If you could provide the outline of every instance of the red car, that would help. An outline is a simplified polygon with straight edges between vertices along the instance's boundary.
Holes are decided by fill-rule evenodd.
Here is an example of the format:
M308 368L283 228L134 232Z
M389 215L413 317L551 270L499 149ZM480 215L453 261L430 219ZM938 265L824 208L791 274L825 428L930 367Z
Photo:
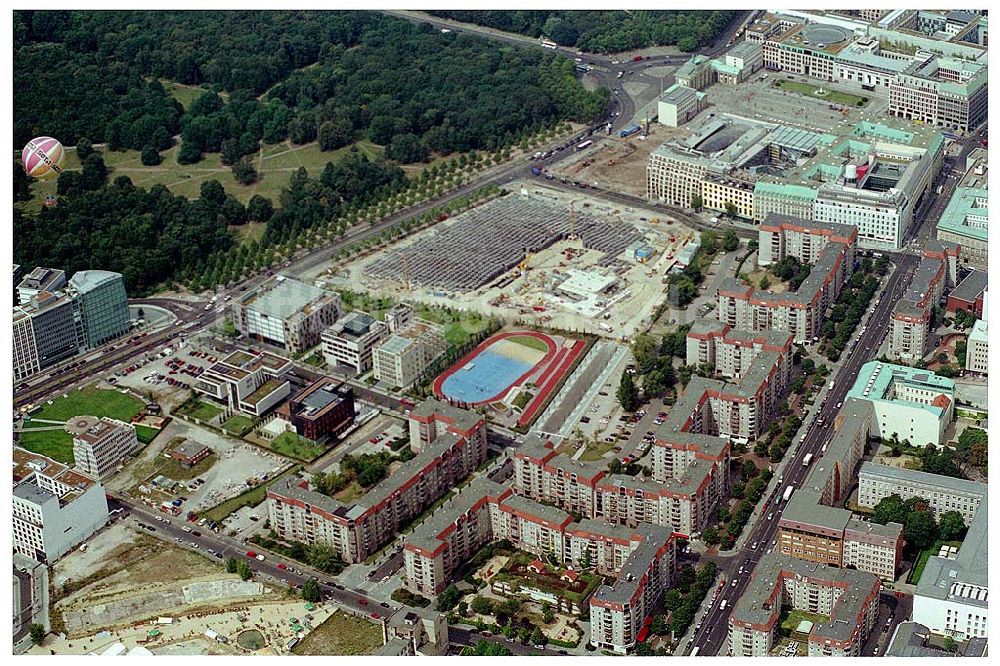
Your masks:
M363 606L367 606L368 605L368 601L365 599L360 599L359 602L359 604Z
M286 570L287 568L286 564L280 563L278 565L277 563L277 568L281 570Z
M256 554L257 555L254 551L250 550L252 551L247 551L246 556L249 558L256 558Z

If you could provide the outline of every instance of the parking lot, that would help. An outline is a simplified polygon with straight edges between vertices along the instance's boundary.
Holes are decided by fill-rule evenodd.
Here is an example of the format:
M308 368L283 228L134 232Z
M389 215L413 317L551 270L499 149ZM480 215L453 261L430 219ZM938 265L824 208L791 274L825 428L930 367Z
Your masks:
M178 344L171 343L166 345L157 352L136 360L136 362L111 376L105 377L105 381L110 385L125 386L149 395L161 405L167 413L187 398L188 392L195 379L216 361L217 357L214 351L207 351L199 344L199 340L179 340Z

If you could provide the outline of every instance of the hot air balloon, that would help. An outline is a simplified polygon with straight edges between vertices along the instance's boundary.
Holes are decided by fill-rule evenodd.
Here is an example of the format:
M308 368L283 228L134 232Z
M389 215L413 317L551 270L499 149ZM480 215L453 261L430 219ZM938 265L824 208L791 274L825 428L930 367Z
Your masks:
M28 142L22 152L22 162L25 172L30 176L42 179L57 177L62 171L61 165L65 157L65 149L59 141L51 137L38 137Z

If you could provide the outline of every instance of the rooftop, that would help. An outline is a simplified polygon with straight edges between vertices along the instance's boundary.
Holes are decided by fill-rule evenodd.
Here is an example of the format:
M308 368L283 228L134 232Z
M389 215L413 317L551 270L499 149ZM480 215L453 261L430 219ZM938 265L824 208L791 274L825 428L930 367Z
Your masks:
M988 540L987 536L988 514L988 502L982 502L978 509L955 559L947 559L934 556L929 558L916 589L915 595L987 608L988 592Z
M250 405L254 405L289 383L285 380L272 378L265 382L248 396L243 398L242 402Z
M988 272L980 270L972 270L952 291L949 296L970 303L974 302L988 289Z
M111 282L123 280L123 276L119 273L101 270L85 270L76 272L70 280L69 285L81 293L86 293Z
M263 287L245 297L240 301L243 305L265 316L284 320L297 313L307 310L309 306L319 301L336 298L335 294L297 280L279 275L277 280L268 287Z
M936 489L966 496L980 496L984 501L987 496L987 484L968 480L942 476L925 472L865 461L861 464L859 477L876 476L918 487L924 487L930 489Z
M946 410L932 403L915 402L899 396L901 389L908 388L937 392L953 401L955 392L955 382L951 379L937 375L932 371L876 361L871 361L862 367L854 384L848 392L846 397L875 401L886 401L911 405L915 408L929 410L940 417Z

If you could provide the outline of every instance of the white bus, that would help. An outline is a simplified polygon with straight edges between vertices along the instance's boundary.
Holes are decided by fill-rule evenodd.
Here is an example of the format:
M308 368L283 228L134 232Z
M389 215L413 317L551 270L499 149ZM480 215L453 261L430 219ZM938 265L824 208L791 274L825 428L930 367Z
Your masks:
M591 145L592 145L592 141L591 140L587 140L577 145L576 150L579 151L583 150L587 148Z
M542 39L540 44L545 48L551 49L553 50L557 49L557 44L553 41Z
M699 651L699 646L695 646L690 655L692 657L697 656L697 655Z

